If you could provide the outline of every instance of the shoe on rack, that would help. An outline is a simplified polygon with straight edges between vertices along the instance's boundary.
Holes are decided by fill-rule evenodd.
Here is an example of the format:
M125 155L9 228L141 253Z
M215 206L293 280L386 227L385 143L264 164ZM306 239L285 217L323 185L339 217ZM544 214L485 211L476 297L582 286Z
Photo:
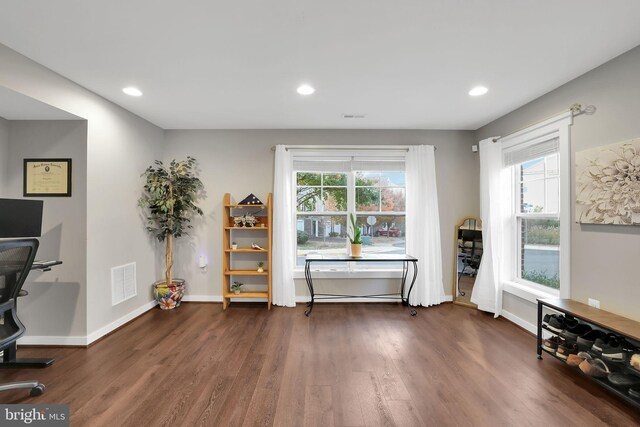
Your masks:
M637 354L633 354L630 359L630 363L631 367L638 371L640 371L640 353L635 353Z
M594 344L596 339L604 337L605 333L599 330L595 329L582 336L579 336L577 339L578 346L583 349L590 350Z
M580 363L579 368L587 375L594 377L607 377L611 373L607 365L600 359L586 359Z
M607 333L605 336L596 339L592 347L592 351L597 352L595 353L601 354L604 348L612 341L618 339L615 335L611 333Z
M578 325L578 321L575 319L570 317L566 317L562 315L553 315L549 318L548 327L549 329L557 333L561 333L566 329L572 328Z
M578 352L578 348L576 344L568 342L565 340L566 341L561 344L559 344L557 349L556 356L561 359L568 360L568 357L573 354L577 354Z
M589 353L585 352L579 352L576 354L570 354L567 359L567 364L571 366L577 367L586 359L592 359L592 357Z
M637 387L633 388L633 387L628 390L628 394L633 397L637 399L640 399L640 387Z
M602 349L602 355L603 359L622 362L627 360L629 356L633 351L633 346L625 340L621 338L615 337L607 342Z
M546 327L548 327L549 321L550 320L552 316L556 316L555 314L553 315L549 314L545 314L543 318L542 325Z
M552 337L545 339L544 339L542 347L549 352L553 354L555 354L558 349L558 346L565 343L566 341L562 338L558 336L552 336Z
M610 383L618 387L628 387L633 386L640 385L640 377L633 375L626 374L619 372L610 373L607 377Z
M577 341L578 337L581 337L592 331L592 327L587 324L579 324L571 328L565 329L562 335L565 339L575 342Z

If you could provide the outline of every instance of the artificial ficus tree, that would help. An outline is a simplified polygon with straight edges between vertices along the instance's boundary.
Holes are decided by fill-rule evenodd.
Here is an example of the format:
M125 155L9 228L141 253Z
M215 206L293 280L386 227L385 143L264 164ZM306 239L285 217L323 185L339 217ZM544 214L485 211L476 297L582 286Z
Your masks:
M139 201L140 206L145 209L147 224L145 228L161 242L165 241L165 275L166 285L170 286L172 282L173 250L173 239L187 234L187 230L191 228L190 221L196 215L202 215L203 211L195 204L200 192L204 187L201 181L196 175L196 160L189 156L186 160L178 161L174 160L166 167L162 161L155 161L153 165L149 166L142 175L146 179L143 194Z

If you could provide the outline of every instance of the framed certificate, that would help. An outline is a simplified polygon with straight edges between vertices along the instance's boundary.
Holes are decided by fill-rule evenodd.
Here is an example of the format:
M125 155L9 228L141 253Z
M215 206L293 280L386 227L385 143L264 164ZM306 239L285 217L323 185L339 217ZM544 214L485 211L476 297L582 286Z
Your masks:
M23 193L24 197L71 197L71 187L72 159L24 159L23 178Z

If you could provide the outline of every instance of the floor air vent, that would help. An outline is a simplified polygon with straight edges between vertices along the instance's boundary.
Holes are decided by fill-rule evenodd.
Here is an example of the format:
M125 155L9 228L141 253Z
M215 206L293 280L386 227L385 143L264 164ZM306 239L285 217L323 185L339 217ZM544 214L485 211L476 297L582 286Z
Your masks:
M136 262L120 266L114 267L111 270L112 305L116 305L137 295L136 276Z

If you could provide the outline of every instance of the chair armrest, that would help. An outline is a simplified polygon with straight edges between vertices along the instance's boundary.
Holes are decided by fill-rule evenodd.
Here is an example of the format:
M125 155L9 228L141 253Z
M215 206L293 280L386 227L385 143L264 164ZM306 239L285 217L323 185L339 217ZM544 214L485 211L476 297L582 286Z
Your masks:
M0 304L0 313L4 313L10 310L14 307L15 303L13 299L11 300L10 300Z

